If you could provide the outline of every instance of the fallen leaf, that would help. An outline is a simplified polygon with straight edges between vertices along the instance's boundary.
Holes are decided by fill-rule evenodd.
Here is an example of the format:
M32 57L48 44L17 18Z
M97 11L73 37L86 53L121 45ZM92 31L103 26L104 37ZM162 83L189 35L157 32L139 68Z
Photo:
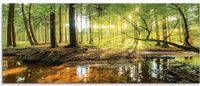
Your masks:
M15 74L20 73L26 70L26 68L22 67L17 67L19 68L15 68L6 70L3 71L3 76L11 75Z
M59 70L64 68L66 66L64 65L58 65L60 66L55 66L51 68Z

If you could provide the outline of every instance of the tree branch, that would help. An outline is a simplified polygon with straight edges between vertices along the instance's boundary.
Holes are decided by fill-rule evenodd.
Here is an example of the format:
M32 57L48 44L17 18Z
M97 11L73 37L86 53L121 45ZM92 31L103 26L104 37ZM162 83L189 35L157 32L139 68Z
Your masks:
M193 52L200 53L200 49L192 46L186 47L188 46L183 46L175 43L162 40L150 39L141 39L132 37L124 33L127 37L138 40L143 41L148 41L157 42L161 42L169 44L175 47L183 49L187 51L192 51Z

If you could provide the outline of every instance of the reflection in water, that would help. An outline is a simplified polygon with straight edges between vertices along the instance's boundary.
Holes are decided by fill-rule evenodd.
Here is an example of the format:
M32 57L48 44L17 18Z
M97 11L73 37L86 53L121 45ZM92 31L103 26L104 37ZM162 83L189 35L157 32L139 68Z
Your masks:
M165 69L169 69L170 64L168 63L171 62L167 59L163 59L155 58L157 59L139 60L134 60L138 62L128 63L118 63L110 65L103 65L95 66L91 64L89 65L81 65L67 66L61 69L54 69L51 67L47 67L35 65L24 65L19 62L15 60L5 59L3 61L3 70L6 70L19 67L26 67L27 69L23 72L17 74L5 76L3 76L3 82L6 83L15 83L13 82L23 83L21 82L28 83L38 82L43 83L53 83L51 82L58 83L76 82L93 83L114 83L119 82L117 83L122 83L129 82L127 83L133 82L138 83L163 82L169 82L169 81L166 77L169 75L165 74Z
M76 73L77 71L77 74L80 79L83 79L84 82L86 82L86 78L84 77L87 77L87 67L86 66L82 66L78 65L77 69Z
M176 61L188 63L192 63L194 65L199 66L199 62L200 60L199 55L197 55L193 56L181 57L175 58Z
M27 69L25 72L10 76L3 77L5 83L10 82L26 82L24 83L31 82L42 82L40 83L49 82L105 82L103 83L110 82L151 82L151 76L150 74L154 72L150 72L156 70L154 67L154 65L160 65L153 62L151 62L155 60L147 61L142 60L136 64L130 63L114 65L114 67L112 66L102 66L96 67L94 66L80 65L68 67L66 67L60 70L52 70L51 67L47 68L43 67L31 66L27 66L26 65ZM3 61L6 63L6 62L10 64L8 67L7 66L5 63L4 66L8 69L15 67L17 66L12 64L18 63L18 62L12 63L14 62L13 60L11 64L10 61L11 60Z
M183 58L186 60L192 60L193 58L193 56L188 56Z
M15 82L19 83L21 82L22 84L22 82L26 83L37 82L38 77L47 76L48 73L46 72L52 69L49 69L49 67L36 66L37 65L33 66L35 65L28 66L28 65L26 66L22 64L20 63L22 62L17 61L14 59L10 59L10 57L5 58L7 59L3 59L3 71L6 72L6 71L18 68L26 68L26 70L22 72L15 74L11 75L3 76L3 82L6 83L17 83Z

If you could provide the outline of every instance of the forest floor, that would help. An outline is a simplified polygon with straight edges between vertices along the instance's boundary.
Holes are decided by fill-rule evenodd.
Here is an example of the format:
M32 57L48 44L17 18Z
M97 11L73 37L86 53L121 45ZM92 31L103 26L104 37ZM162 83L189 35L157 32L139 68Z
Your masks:
M185 57L190 57L196 55L197 53L192 52L179 49L173 47L169 48L150 48L141 50L127 49L115 49L99 48L87 46L88 47L70 48L64 48L64 45L59 45L59 47L53 48L49 48L48 45L37 45L37 46L25 48L9 48L3 49L3 55L6 56L16 56L18 60L22 61L25 63L41 64L48 65L55 65L64 63L68 62L81 61L91 61L89 62L96 61L115 60L119 60L123 61L123 59L140 58L138 57L147 58L171 58L184 56Z
M6 56L15 56L17 60L19 60L26 64L33 64L52 65L55 67L52 67L59 70L65 68L65 65L82 64L94 64L99 65L97 64L105 65L109 65L121 63L128 63L132 62L134 58L145 58L149 59L154 58L169 59L173 59L176 57L190 57L195 55L199 55L196 53L179 49L171 47L172 48L164 48L166 49L160 48L150 48L141 50L127 49L111 49L101 48L89 47L69 48L64 48L64 46L60 46L55 48L49 48L48 45L40 45L36 46L27 48L9 48L3 49L3 55ZM173 65L171 69L165 71L169 74L173 76L176 76L177 79L189 79L185 81L194 82L199 82L199 68L194 67L192 66L188 66L188 65L184 63L180 63L176 62L177 63L173 63Z

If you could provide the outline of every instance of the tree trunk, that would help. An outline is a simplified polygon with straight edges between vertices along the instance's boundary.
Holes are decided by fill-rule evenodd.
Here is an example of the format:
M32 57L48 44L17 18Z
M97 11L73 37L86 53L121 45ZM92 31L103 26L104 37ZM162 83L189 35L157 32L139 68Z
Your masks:
M86 24L86 31L85 29L86 33L86 40L87 44L89 40L88 33L88 18L86 14L86 22L85 20Z
M31 45L34 45L34 43L31 37L29 30L27 18L25 12L24 8L24 4L20 5L22 6L22 11L24 24L27 34L29 41Z
M9 4L8 18L8 22L7 25L8 23L7 28L7 47L11 46L15 47L16 45L15 40L15 36L14 23L14 16L15 4Z
M50 47L53 48L57 46L56 44L56 40L55 27L55 11L53 7L54 6L51 6L50 11L50 39L51 41L50 45L51 43Z
M180 23L178 27L179 38L179 42L182 43L183 43L182 36L182 32L181 28L182 30L181 26L182 28L182 23ZM180 21L181 21L181 20L180 19Z
M166 22L166 18L165 16L162 20L162 24L163 34L163 40L166 41L167 39L167 27ZM166 48L169 47L167 43L163 42L162 47Z
M78 10L75 10L75 24L76 36L77 34L76 39L78 43L80 42L79 39L79 34L78 36L79 31L79 27L78 22L79 24L78 16L79 18L78 14L79 14Z
M44 29L45 35L44 33L45 37L44 35L45 45L47 42L47 23L46 19L44 23L45 25L45 31Z
M29 19L29 27L30 31L34 44L38 44L38 43L33 32L32 25L31 12L32 3L31 5L30 3L29 7L29 11L28 15L29 13L28 19L29 17L28 21Z
M197 7L198 11L197 9L198 13L197 11L198 15L198 24L200 27L200 4L197 4Z
M159 30L158 17L159 16L155 15L155 23L156 35L156 39L159 40L160 40L160 36L159 32L161 32ZM156 44L156 46L161 46L160 42L158 41Z
M166 24L167 28L167 33L170 34L170 29L168 17L166 18L167 20ZM171 42L172 38L171 40L171 36L168 36L168 41Z
M68 22L69 18L68 13L69 15L68 5L66 5L65 16L64 14L65 20L65 42L68 43L68 26L66 24L68 23L69 25L69 20Z
M136 38L140 38L140 32L138 27L139 23L140 22L137 22L134 28L134 37ZM138 40L134 40L135 44L135 47L133 48L137 49L138 44Z
M92 27L93 25L90 14L89 16L89 44L93 44L93 32Z
M100 32L101 37L100 35L101 40L103 40L103 29L104 31L103 27L103 23L101 23L101 34Z
M185 35L184 44L186 46L191 46L190 42L189 41L190 35L189 37L189 32L188 27L187 20L183 12L182 11L180 12L183 18L184 24L185 28L184 26L185 30L184 37Z
M122 20L121 23L121 44L124 44L124 39L125 39L122 33L124 32L124 20Z
M59 43L62 43L63 41L63 33L62 20L62 8L60 4L59 9Z
M76 39L76 35L75 22L75 10L74 6L73 8L74 4L69 4L69 32L70 36L69 34L70 41L70 44L66 47L78 47L77 40Z
M101 36L100 33L101 35L100 28L100 24L99 23L97 24L98 28L98 44L99 46L101 40Z
M190 39L189 34L188 27L187 20L183 11L177 4L171 4L174 5L176 7L182 17L184 22L184 28L185 30L184 35L185 35L184 39L185 37L184 41L184 45L187 46L192 46L189 42L189 37Z
M24 41L27 42L26 33L26 31L24 31Z
M14 16L13 18L13 22L12 25L13 23L12 28L12 46L15 47L16 47L16 36L15 31L14 20Z
M190 9L189 7L186 11L185 9L185 15L187 22L188 30L188 32L190 28L190 24L191 24L189 19L188 12L189 12L188 9ZM188 40L190 44L193 44L192 40L192 36L189 36L189 40Z
M40 21L39 26L39 36L42 36L42 31L43 33L42 28L42 23ZM39 37L39 42L42 43L43 39L43 37Z
M81 5L80 17L80 28L81 32L80 30L81 34L81 39L80 41L81 45L83 41L83 37L82 24L82 7Z
M112 45L112 41L110 40L112 40L112 36L111 25L111 19L109 14L108 18L109 16L108 20L109 18L109 40L111 41L107 42Z
M126 34L125 34L127 37L138 40L143 41L150 41L155 42L159 41L160 42L169 44L178 48L185 49L183 50L190 51L200 53L200 49L192 46L184 46L176 44L177 43L170 42L163 40L149 39L140 39L132 37Z

